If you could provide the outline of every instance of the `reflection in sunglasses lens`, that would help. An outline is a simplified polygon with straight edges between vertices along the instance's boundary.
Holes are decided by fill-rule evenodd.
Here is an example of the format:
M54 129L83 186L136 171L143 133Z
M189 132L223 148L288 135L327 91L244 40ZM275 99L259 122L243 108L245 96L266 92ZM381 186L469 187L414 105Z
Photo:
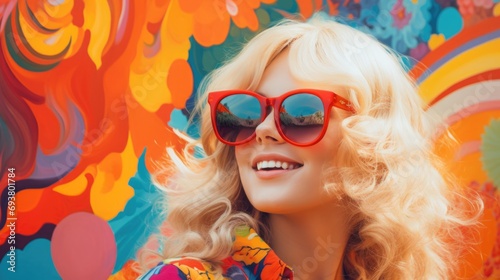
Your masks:
M218 132L223 139L230 142L237 142L245 140L253 134L257 126L259 125L261 116L261 110L259 101L253 96L245 94L235 94L223 98L217 106L216 121Z
M299 143L304 143L311 142L319 136L322 130L324 122L324 107L321 99L314 95L306 93L302 93L288 96L282 103L280 109L280 123L284 135L292 141Z

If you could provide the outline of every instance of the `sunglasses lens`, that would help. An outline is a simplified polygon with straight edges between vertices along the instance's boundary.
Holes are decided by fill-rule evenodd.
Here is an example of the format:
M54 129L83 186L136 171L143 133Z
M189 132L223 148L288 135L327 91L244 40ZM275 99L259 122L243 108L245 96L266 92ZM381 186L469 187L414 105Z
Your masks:
M216 124L218 132L221 138L231 143L234 143L246 140L254 134L255 128L259 125L261 117L261 107L259 101L253 96L245 94L236 94L225 97L221 100L217 106L216 111Z
M314 141L320 135L324 125L324 118L325 114L322 100L316 95L305 93L299 93L287 97L282 103L280 109L280 124L284 135L290 140L298 143L305 144Z

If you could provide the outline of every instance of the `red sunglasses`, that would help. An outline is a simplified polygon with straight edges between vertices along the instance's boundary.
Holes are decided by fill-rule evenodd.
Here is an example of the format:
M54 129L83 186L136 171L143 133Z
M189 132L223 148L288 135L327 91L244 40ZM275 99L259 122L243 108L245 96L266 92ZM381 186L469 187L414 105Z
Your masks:
M268 114L267 107L272 107L274 111L274 119L279 133L284 140L296 146L311 146L320 141L326 132L330 113L332 106L355 113L353 106L348 100L330 91L311 89L298 89L285 93L277 98L268 98L252 91L240 90L227 90L208 93L208 103L210 104L212 125L218 139L223 143L234 146L246 143L255 138L256 127L263 122Z

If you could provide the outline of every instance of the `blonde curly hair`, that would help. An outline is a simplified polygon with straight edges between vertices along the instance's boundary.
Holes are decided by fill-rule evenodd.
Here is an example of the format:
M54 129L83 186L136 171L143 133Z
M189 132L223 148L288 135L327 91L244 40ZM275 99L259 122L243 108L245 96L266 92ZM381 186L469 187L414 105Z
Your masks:
M253 208L243 191L234 154L234 148L220 143L212 130L209 109L206 105L207 92L226 89L256 89L265 69L279 53L288 47L292 75L303 80L344 87L349 94L347 98L354 104L356 114L346 117L341 124L342 141L337 153L335 165L327 171L324 188L340 196L350 211L350 235L343 263L344 274L351 279L443 279L452 278L456 262L455 257L461 247L455 245L464 244L462 228L475 224L482 207L481 201L467 198L445 172L439 159L433 152L433 119L425 109L417 93L418 89L401 64L399 56L372 37L348 26L320 16L314 16L311 20L304 22L285 20L259 34L243 47L241 52L207 77L202 86L197 109L201 116L201 138L187 146L181 160L171 153L172 164L165 172L171 180L160 185L165 191L168 198L167 208L168 216L167 221L173 232L165 240L162 258L185 256L200 258L215 264L231 255L232 238L235 227L245 224L254 227L266 241L269 234L264 214ZM197 146L203 149L204 157L195 157L193 151Z

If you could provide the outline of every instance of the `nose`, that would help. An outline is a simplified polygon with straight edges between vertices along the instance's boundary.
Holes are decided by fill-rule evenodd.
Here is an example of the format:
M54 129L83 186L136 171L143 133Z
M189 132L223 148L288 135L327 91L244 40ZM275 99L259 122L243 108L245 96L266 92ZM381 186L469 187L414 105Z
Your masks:
M281 143L285 142L279 133L274 118L274 108L266 117L263 122L259 124L256 128L256 140L259 144L270 143Z

